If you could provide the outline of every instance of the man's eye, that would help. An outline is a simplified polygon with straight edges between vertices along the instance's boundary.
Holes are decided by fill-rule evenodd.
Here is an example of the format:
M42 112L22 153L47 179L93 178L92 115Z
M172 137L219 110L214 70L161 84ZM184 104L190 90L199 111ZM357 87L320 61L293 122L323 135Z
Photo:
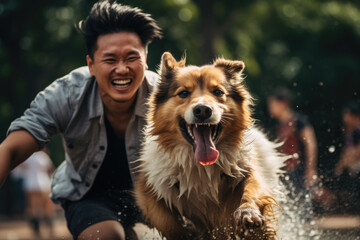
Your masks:
M134 61L135 61L139 58L137 57L129 57L127 60L131 62Z
M113 59L104 59L105 62L109 63L113 63L117 60Z
M219 89L215 89L217 90L214 90L213 94L218 97L220 97L224 95L224 92Z
M186 90L184 90L180 92L179 91L178 96L181 98L187 98L190 94L190 92Z

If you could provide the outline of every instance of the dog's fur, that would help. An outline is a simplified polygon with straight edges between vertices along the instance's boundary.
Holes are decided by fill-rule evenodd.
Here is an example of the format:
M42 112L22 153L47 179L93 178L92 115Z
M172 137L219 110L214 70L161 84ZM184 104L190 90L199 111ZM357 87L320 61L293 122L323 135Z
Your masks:
M218 59L212 64L200 67L192 66L185 66L185 59L177 62L170 53L164 53L159 71L160 81L157 88L151 96L149 102L148 123L145 133L145 140L140 161L139 175L135 190L137 202L149 223L160 231L168 240L179 239L235 239L277 239L275 223L276 218L273 206L277 205L274 190L278 185L278 175L284 159L276 151L276 144L271 142L258 130L254 128L250 109L251 97L243 84L242 72L244 68L244 62ZM199 135L205 139L203 144L200 144ZM206 140L207 136L209 130L211 141ZM187 127L192 134L186 133Z

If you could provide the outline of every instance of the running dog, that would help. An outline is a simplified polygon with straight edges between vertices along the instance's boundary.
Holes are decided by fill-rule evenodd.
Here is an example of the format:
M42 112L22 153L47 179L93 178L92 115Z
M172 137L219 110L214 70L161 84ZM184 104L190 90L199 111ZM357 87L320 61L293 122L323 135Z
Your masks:
M276 150L277 145L269 141L260 131L253 127L250 107L253 100L243 83L242 72L245 66L243 62L218 59L211 65L198 66L185 66L185 60L176 61L169 52L163 54L159 70L160 78L157 88L149 98L148 124L145 130L145 139L140 160L138 180L135 187L135 195L139 206L148 222L159 230L168 240L185 239L278 239L276 229L276 212L273 207L277 205L275 190L279 183L279 175L284 159Z

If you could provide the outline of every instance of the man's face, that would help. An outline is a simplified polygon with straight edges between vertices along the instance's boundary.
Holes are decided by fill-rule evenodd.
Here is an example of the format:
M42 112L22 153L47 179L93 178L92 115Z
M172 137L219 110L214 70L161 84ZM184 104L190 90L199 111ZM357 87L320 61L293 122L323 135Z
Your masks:
M97 40L97 48L92 59L87 55L87 62L90 72L97 80L101 97L105 104L111 102L125 103L134 100L136 96L136 93L144 78L144 71L148 68L146 62L146 52L138 35L131 32L122 32L118 33L112 33L99 36Z

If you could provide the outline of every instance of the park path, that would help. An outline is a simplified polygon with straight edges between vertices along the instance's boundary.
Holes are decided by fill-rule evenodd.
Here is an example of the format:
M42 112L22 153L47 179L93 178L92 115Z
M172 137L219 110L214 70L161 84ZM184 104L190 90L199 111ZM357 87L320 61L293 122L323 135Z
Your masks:
M40 225L40 236L35 235L26 220L18 218L16 219L0 219L0 240L73 240L67 228L65 219L62 212L58 213L53 223L53 229L52 234L49 230L44 224ZM150 229L146 226L142 224L138 224L135 226L135 230L141 240L161 240L159 234L155 231Z
M40 231L40 236L35 235L30 227L28 222L24 220L18 219L14 220L0 221L0 240L42 240L72 240L72 238L67 228L65 220L63 217L57 217L53 223L53 231L52 235L47 227L41 224Z

